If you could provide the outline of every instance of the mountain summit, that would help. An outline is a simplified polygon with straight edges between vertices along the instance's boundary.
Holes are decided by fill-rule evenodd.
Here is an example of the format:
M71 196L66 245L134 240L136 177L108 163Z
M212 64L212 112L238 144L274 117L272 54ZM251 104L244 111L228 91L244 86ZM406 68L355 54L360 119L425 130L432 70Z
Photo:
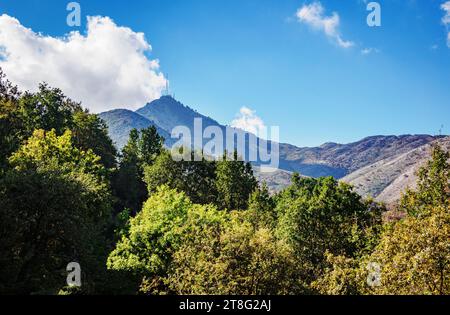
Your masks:
M194 118L201 118L204 126L221 126L218 122L209 117L205 116L176 100L171 96L162 96L161 98L149 103L142 108L136 111L136 113L154 122L163 129L169 132L178 126L186 126L193 130Z

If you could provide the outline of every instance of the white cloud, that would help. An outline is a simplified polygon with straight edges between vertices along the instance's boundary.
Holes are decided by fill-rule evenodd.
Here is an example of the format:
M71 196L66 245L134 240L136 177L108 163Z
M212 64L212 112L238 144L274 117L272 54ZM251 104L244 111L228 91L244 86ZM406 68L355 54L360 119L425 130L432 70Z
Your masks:
M322 31L330 38L334 40L338 45L344 48L348 48L354 46L353 42L344 40L339 32L340 18L337 12L333 12L331 16L325 16L325 10L320 2L315 2L308 5L304 5L300 8L298 10L296 14L299 22L304 23L310 26L315 29Z
M379 53L380 51L379 49L375 48L364 48L361 50L361 54L364 55L368 55L374 53Z
M257 116L255 111L247 107L242 107L239 112L236 118L231 123L231 127L237 128L254 134L258 136L262 136L266 130L266 126L261 118Z
M450 30L448 30L450 23L450 1L447 1L441 5L441 9L445 11L445 15L442 19L443 24L446 25L448 31L447 36L447 44L450 49Z
M11 81L18 85L20 89L34 91L39 83L44 81L53 86L62 89L64 93L73 99L82 103L94 112L98 112L120 107L124 108L135 109L160 96L167 81L159 71L159 62L148 58L151 47L145 38L143 33L137 33L126 27L118 27L109 17L88 17L86 36L76 32L72 32L63 38L45 36L21 25L18 20L3 13L0 17L0 65Z
M450 24L450 1L447 1L441 5L442 11L443 9L446 13L442 20L444 24Z

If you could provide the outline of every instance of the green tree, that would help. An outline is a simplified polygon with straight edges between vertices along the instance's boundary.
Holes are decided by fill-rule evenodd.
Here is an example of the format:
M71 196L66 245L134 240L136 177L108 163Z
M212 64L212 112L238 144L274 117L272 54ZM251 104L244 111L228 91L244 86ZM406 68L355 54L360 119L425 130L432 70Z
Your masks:
M326 254L326 260L328 265L323 274L318 279L314 280L311 286L316 292L326 295L358 295L369 294L371 289L367 281L370 275L369 263L362 257L352 258L340 255L336 256L328 252Z
M262 183L264 184L259 188L259 187L251 194L247 213L248 219L256 228L265 228L274 229L277 224L277 214L275 210L276 206L276 203L274 199L270 194L266 183Z
M293 248L301 268L302 276L306 282L310 283L321 276L328 264L326 260L326 251L337 256L355 257L363 254L367 249L368 244L373 244L373 238L377 238L380 225L382 208L375 204L363 202L358 194L354 193L349 185L337 181L332 177L317 179L307 178L301 179L297 178L293 185L282 192L278 198L277 211L279 218L277 234L281 239L285 239Z
M150 194L154 193L162 185L166 185L180 192L184 192L194 203L201 204L214 204L216 200L215 178L216 164L214 161L208 161L203 157L196 160L195 155L199 153L191 152L191 160L174 161L169 151L163 151L153 164L145 167L145 181Z
M130 271L138 275L143 279L142 286L142 292L153 293L169 292L164 279L167 275L175 251L192 236L193 231L197 231L201 227L212 225L216 222L224 220L224 215L211 206L204 206L193 204L185 194L170 189L166 186L162 186L150 197L136 217L131 219L129 229L119 242L108 258L108 268L115 270L121 270Z
M111 139L108 135L107 125L96 115L91 114L86 111L79 110L73 113L73 126L71 130L73 134L73 144L78 148L85 151L90 149L101 158L102 164L108 169L112 169L116 167L116 161L117 151Z
M82 111L81 105L67 98L60 89L55 88L51 88L46 84L40 84L39 87L38 92L34 93L27 92L23 94L19 100L19 109L23 125L24 139L28 138L36 129L40 129L48 131L54 129L57 135L60 135L64 133L66 129L70 129L74 126L73 117L73 112Z
M166 282L171 292L178 294L221 294L226 295L243 294L247 295L290 294L300 292L301 284L296 274L295 261L292 251L286 243L276 239L270 230L263 228L255 231L254 226L241 218L239 213L234 213L231 218L220 225L201 226L188 238L174 254L174 258L170 268Z
M147 294L285 294L299 291L301 284L296 275L295 261L292 250L284 241L277 240L270 230L264 228L255 230L253 225L247 221L243 212L218 211L214 206L193 204L185 194L162 185L146 202L142 211L130 221L130 227L108 259L108 268L115 270L124 270L134 272L142 279L140 292Z
M61 90L52 88L45 84L41 84L38 91L34 93L29 92L19 93L17 87L12 85L5 77L0 68L0 167L7 168L7 158L38 129L47 131L55 130L57 135L61 135L67 130L73 130L73 142L75 146L84 151L90 149L100 156L102 162L106 168L114 168L116 163L116 151L111 140L108 136L106 126L98 117L83 110L80 104L73 101L66 97Z
M369 259L381 265L381 286L374 288L373 292L379 294L444 295L450 294L450 214L448 208L437 207L432 210L429 216L421 218L410 216L399 222L385 232L379 245Z
M67 131L60 137L56 136L55 130L47 133L38 129L29 140L9 159L13 169L7 171L0 181L0 291L10 293L55 293L65 286L66 273L65 268L68 263L74 261L79 262L83 267L85 293L93 290L96 276L102 268L99 254L105 245L102 234L106 229L110 216L110 196L108 183L105 179L105 170L98 157L90 151L81 151L71 144L71 132Z
M118 170L113 179L113 186L114 192L119 202L115 209L119 212L126 208L131 209L133 214L137 213L140 208L147 197L147 190L144 181L144 168L149 165L152 165L157 157L163 149L164 139L158 135L155 126L139 131L134 128L130 133L130 137L128 142L122 151L122 156Z
M160 154L163 149L165 139L159 135L155 126L151 126L148 128L142 129L140 132L140 138L138 144L141 163L143 165L151 165Z
M450 153L445 151L440 146L436 145L432 149L430 161L418 171L417 190L412 190L408 189L402 197L400 204L400 210L411 215L417 216L426 215L435 207L450 207L450 166L449 162L450 157Z
M450 294L450 166L448 162L450 155L437 145L432 148L430 161L418 171L417 190L408 190L403 197L399 208L408 214L406 218L394 224L383 233L380 243L376 248L370 259L382 265L382 285L373 291L377 294Z
M239 160L237 151L235 151L231 159L225 152L223 159L217 163L216 178L217 199L217 203L221 209L236 210L243 210L247 209L250 196L257 186L257 182L253 174L252 164Z
M399 221L386 226L379 243L373 252L360 258L351 258L343 256L328 255L329 267L319 279L313 283L313 287L323 294L350 294L354 295L369 294L394 295L450 295L450 217L448 209L434 208L428 216L422 217L409 216ZM379 283L372 285L367 281L378 279ZM378 269L371 268L375 264Z
M22 121L21 121L18 109L18 101L20 97L20 94L16 86L6 79L7 78L0 67L0 171L8 166L7 158L20 146L20 131L22 127Z
M48 169L52 170L57 168L65 170L67 172L78 171L94 175L99 179L103 180L107 174L105 169L100 162L100 158L90 150L86 151L82 151L72 145L72 131L67 131L61 136L57 136L55 130L47 132L43 130L36 130L31 138L16 152L9 158L10 164L16 169L20 171L24 171L29 169L44 170Z

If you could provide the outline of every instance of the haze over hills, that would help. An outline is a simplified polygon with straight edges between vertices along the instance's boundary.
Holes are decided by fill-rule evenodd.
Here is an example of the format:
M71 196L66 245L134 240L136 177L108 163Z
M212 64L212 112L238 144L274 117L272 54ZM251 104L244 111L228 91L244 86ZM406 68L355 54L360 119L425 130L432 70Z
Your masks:
M422 162L426 152L429 148L429 144L442 137L425 135L380 136L368 137L359 141L347 144L327 143L317 147L307 147L303 148L280 142L280 163L278 172L270 174L263 174L256 170L259 179L267 181L272 191L281 189L289 184L292 172L298 172L302 175L312 177L330 176L347 181L355 185L357 190L363 195L382 196L388 196L387 192L380 194L397 179L396 175L401 174L414 164ZM170 96L163 96L134 112L127 110L115 110L99 114L109 127L109 133L118 148L122 148L126 142L130 131L134 128L139 130L154 124L158 131L166 140L166 146L171 147L177 139L171 139L170 133L175 126L186 126L193 132L195 118L202 118L203 130L209 126L217 126L225 131L226 126L222 125L213 119L203 115L176 100ZM266 140L258 139L258 145L266 145ZM247 140L246 144L249 151L258 149L250 147ZM236 132L245 133L244 131L235 129ZM417 152L423 152L422 156ZM256 167L259 163L254 163Z

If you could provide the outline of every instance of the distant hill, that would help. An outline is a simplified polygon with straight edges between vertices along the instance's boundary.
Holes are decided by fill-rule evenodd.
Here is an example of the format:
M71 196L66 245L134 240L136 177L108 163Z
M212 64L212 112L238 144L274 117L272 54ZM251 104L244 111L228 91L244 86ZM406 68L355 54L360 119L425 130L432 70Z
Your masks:
M170 134L152 121L132 111L124 109L118 109L99 114L99 117L105 121L108 126L110 136L113 141L118 148L122 148L127 143L129 136L130 130L135 129L140 130L148 127L154 125L157 129L159 134L164 137L169 144L171 143Z
M318 147L304 148L284 143L280 143L280 160L279 171L272 174L257 174L261 180L266 180L274 191L289 185L292 172L297 172L302 175L311 177L332 176L338 179L344 178L349 181L365 187L361 192L365 194L380 194L393 179L394 175L390 175L374 186L369 183L367 187L362 184L362 180L356 171L367 172L364 168L374 165L384 165L387 161L391 161L413 150L435 141L437 137L422 135L380 136L368 137L359 141L347 144L327 143ZM126 143L130 130L134 128L141 129L153 125L157 127L158 131L166 140L166 146L171 147L176 140L170 137L172 129L177 126L187 126L192 132L194 128L194 118L202 118L203 130L209 126L217 126L225 131L226 126L222 125L215 120L198 112L169 96L164 96L148 104L135 112L127 110L116 110L100 114L101 118L105 120L109 128L110 135L119 149ZM246 143L248 150L257 150L257 147L251 147L246 139ZM258 145L263 145L267 142L258 138ZM243 131L234 129L237 133L249 135Z
M450 137L445 137L411 150L388 159L384 159L355 171L342 179L342 180L351 184L355 187L355 190L363 196L370 196L376 198L376 200L391 204L396 203L403 192L408 188L415 188L417 179L416 173L431 157L432 144L437 143L446 150L450 152Z
M274 172L267 173L261 172L260 167L254 166L254 174L256 178L260 183L265 182L268 186L270 192L275 193L279 192L291 184L291 178L294 173L287 171L279 169Z
M319 147L309 148L300 148L287 144L281 144L280 150L281 158L284 162L282 169L290 171L296 171L308 176L314 177L323 176L333 176L337 178L341 178L354 171L378 161L396 156L431 142L435 140L435 137L427 135L405 135L401 136L376 136L368 137L355 143L345 144L328 143Z

